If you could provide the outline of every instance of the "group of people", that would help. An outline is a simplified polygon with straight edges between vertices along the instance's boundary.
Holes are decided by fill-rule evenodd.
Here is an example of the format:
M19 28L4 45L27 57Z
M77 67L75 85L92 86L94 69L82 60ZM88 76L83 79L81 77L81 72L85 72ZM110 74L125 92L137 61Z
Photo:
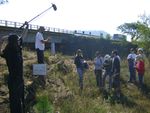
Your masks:
M113 50L115 51L112 51L111 55L107 54L103 57L99 51L96 52L96 56L93 61L94 67L94 72L96 80L96 84L100 90L104 91L106 88L105 84L107 76L109 81L108 80L109 85L108 86L108 91L111 91L113 86L116 95L118 95L119 96L121 91L120 86L120 62L121 60L118 54L117 50ZM144 57L143 49L141 48L138 49L137 54L135 54L133 48L130 50L130 54L127 57L127 58L129 69L130 76L128 82L131 83L138 83L140 88L143 88L143 79L145 70L144 63ZM87 68L84 66L88 65L83 56L81 49L78 49L75 56L74 63L76 66L77 72L79 76L79 86L82 91L83 88L83 83L84 73ZM138 81L136 81L136 70L138 74Z
M27 21L24 25L26 26L25 29L21 35L22 36L19 36L15 34L10 35L7 37L8 41L7 45L2 52L0 51L0 56L4 58L5 58L8 68L9 73L8 80L9 97L10 103L10 112L13 113L25 113L24 96L24 87L23 72L23 68L22 47L22 40L26 37L28 29L28 25ZM109 77L109 88L111 91L112 87L114 87L116 94L119 95L120 93L120 58L117 51L116 50L112 51L111 55L106 54L103 58L99 51L96 52L96 56L93 62L94 66L94 71L96 80L96 84L100 90L105 88L105 81L106 77ZM132 48L130 53L127 58L129 66L130 78L128 82L132 82L135 83L136 81L136 69L138 73L139 82L141 89L143 86L143 78L145 69L144 66L144 56L143 51L140 47L138 50L138 54L137 56L134 52ZM35 37L35 47L37 54L37 61L40 65L44 63L44 57L45 43L49 42L50 38L44 39L43 37L44 27L40 27ZM79 75L79 84L81 91L83 88L83 79L85 69L88 69L89 67L83 56L82 51L81 49L78 49L75 57L74 62L76 66L78 75ZM46 80L45 82L45 76L39 76L39 77L45 87ZM1 39L0 41L0 49L1 51Z
M103 90L105 87L105 80L108 75L109 79L109 89L111 90L113 84L113 86L117 95L120 95L120 56L119 58L118 53L115 49L113 52L112 50L112 54L111 56L107 54L104 58L102 56L99 51L96 52L96 56L93 62L94 66L94 71L96 80L96 84L100 90ZM75 59L74 62L76 66L78 75L79 75L79 84L81 91L83 88L83 79L85 68L85 63L87 66L87 64L84 59L82 53L81 49L78 49L76 53Z
M135 83L136 85L137 81L136 76L136 71L138 75L138 82L139 88L143 89L144 81L145 66L145 61L144 63L145 59L145 56L142 48L140 48L137 50L137 54L134 53L136 53L134 49L132 47L130 50L130 53L127 57L129 70L130 76L128 82L131 83Z

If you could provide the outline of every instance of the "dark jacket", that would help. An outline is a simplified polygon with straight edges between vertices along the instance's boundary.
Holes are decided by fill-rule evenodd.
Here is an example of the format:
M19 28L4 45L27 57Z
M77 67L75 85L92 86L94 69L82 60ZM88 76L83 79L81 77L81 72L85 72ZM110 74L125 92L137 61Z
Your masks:
M114 59L112 63L112 72L115 74L119 74L120 72L120 61L118 57L116 57L118 56L114 57Z
M83 64L83 60L84 60L82 56L76 56L74 60L74 64L76 65L76 68L80 68L83 69L84 68Z
M21 77L22 79L23 73L23 61L22 57L21 48L18 47L20 46L16 47L12 47L8 45L7 45L5 49L3 50L3 54L0 56L6 59L6 63L8 67L9 72L9 76L12 77L18 77L16 78Z

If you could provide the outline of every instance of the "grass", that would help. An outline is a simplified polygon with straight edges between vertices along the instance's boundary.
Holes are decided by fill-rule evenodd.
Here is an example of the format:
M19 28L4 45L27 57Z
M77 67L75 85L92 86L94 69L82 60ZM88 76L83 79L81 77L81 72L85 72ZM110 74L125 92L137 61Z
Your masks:
M59 110L59 113L150 113L150 76L149 72L150 66L147 60L146 61L146 72L144 77L145 79L145 85L146 83L145 91L140 91L136 85L127 83L128 77L129 79L129 74L126 60L122 60L121 67L121 89L122 95L120 100L119 101L114 97L113 92L108 93L108 96L104 95L103 94L96 86L96 82L93 70L93 66L92 62L89 62L90 66L90 69L85 72L84 77L84 88L82 92L79 88L78 80L78 76L76 72L75 65L74 66L72 57L68 56L64 56L60 54L57 54L54 56L46 52L45 57L48 67L47 83L48 83L45 88L45 89L38 87L38 89L36 93L36 103L33 107L34 111L34 113L54 113ZM25 83L29 80L33 81L32 76L32 64L36 62L36 58L35 53L27 52L25 50L24 55L24 69ZM0 68L2 74L4 75L8 73L4 60L0 59L1 67L3 68ZM43 110L43 105L45 106Z
M53 106L50 102L48 98L48 95L46 95L42 93L40 94L38 94L37 97L37 101L35 105L34 106L34 111L37 113L53 113L53 109L54 111Z

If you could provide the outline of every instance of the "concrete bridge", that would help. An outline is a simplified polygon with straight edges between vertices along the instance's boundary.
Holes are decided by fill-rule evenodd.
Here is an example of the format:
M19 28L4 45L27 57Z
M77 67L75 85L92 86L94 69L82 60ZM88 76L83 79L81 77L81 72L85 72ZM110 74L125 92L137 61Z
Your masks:
M45 26L44 27L45 29L44 38L51 37L51 39L48 45L46 46L50 46L51 43L51 49L52 53L55 53L55 46L59 46L63 44L62 41L67 38L67 39L69 38L76 37L74 36L78 37L82 36L83 37L93 37L91 38L96 37L94 38L98 37L90 34L91 33L87 34L83 33L85 32L79 33L76 31L64 30L66 29L53 28ZM0 20L0 37L13 33L15 33L19 35L22 33L22 29L18 29L25 23L14 22L5 20ZM36 25L29 24L29 31L27 36L24 41L25 44L31 45L33 46L35 41L35 37L36 33L40 26Z
M51 37L51 39L49 43L50 44L51 44L51 49L54 54L55 52L55 44L61 44L63 39L65 39L67 37L72 37L70 36L74 35L72 31L56 28L46 27L44 25L45 29L44 38ZM17 33L15 34L20 35L22 33L22 29L18 29L23 25L23 23L8 21L4 20L0 20L0 37L5 36L3 35L7 35L13 33ZM24 40L23 42L26 44L31 45L32 43L32 46L35 41L35 37L36 33L40 26L36 25L33 25L29 24L29 31L27 36ZM50 46L50 45L46 45L49 46Z

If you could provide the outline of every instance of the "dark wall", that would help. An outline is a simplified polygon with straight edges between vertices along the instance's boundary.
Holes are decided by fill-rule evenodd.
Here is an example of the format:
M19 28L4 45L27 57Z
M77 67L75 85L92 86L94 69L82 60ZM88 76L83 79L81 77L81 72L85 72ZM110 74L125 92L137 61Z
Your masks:
M66 38L66 39L62 41L62 46L60 50L63 54L74 55L77 49L82 49L83 53L83 54L86 58L93 59L95 57L95 53L96 51L100 51L103 56L106 54L111 54L112 50L118 50L119 55L122 57L126 57L128 55L130 48L136 48L137 46L138 45L134 45L129 42L114 41L110 40L102 39L89 38L81 37L74 37L76 36L73 37L69 39Z

